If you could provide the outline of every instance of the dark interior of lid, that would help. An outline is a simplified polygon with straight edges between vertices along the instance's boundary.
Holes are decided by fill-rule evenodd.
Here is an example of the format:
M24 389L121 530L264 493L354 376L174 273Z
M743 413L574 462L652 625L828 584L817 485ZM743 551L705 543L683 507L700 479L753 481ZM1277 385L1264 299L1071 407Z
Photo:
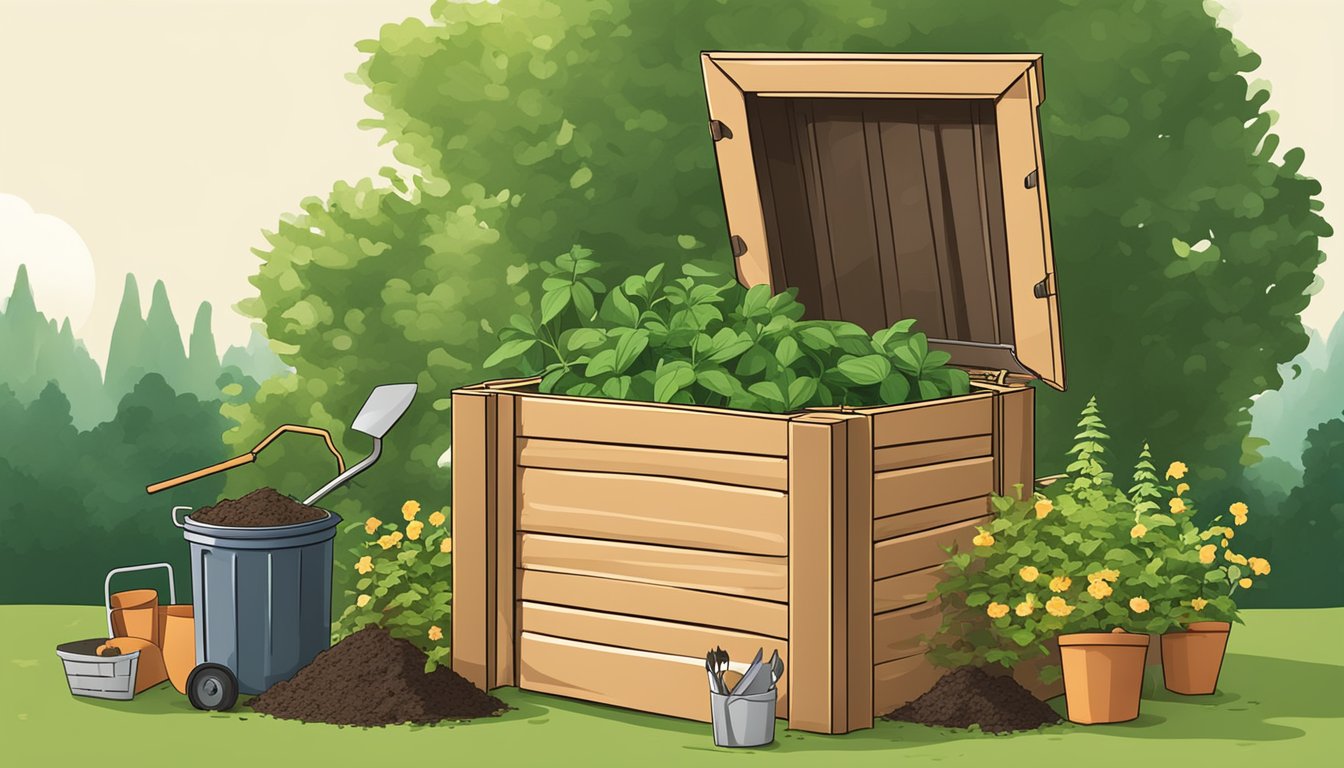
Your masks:
M912 317L934 345L952 352L955 364L1021 370L1012 353L1013 335L1001 183L993 101L942 99L935 100L749 97L747 106L767 233L773 289L796 288L811 317L846 320L873 331Z

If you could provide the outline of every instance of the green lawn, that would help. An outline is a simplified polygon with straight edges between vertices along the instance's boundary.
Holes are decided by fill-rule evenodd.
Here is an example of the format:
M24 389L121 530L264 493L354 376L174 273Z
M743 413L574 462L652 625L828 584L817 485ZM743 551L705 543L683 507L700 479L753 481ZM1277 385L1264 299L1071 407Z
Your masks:
M835 738L790 732L779 726L776 743L766 750L715 750L706 725L506 689L499 695L516 709L501 718L431 727L394 727L368 730L280 721L258 715L243 707L225 715L197 712L166 683L125 703L70 697L54 647L57 643L97 635L103 623L101 608L58 606L0 606L0 747L9 765L78 765L82 760L100 766L200 766L253 764L372 766L389 757L394 765L682 765L703 760L767 761L772 765L832 765L843 751L843 765L980 764L997 768L1013 765L1157 766L1205 763L1212 766L1319 765L1337 762L1344 745L1344 609L1248 611L1246 627L1235 627L1217 695L1187 699L1162 690L1159 676L1150 682L1139 720L1118 726L1059 726L1032 733L1000 736L883 722L873 729Z

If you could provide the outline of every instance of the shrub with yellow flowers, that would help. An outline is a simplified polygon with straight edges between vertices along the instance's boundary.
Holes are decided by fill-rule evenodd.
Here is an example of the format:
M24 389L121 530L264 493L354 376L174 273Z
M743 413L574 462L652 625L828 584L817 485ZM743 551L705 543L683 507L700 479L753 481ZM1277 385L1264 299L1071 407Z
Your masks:
M353 590L345 590L350 603L338 617L333 628L333 642L369 624L381 625L394 636L407 639L423 649L427 655L426 672L431 671L448 656L450 648L442 629L450 620L452 541L447 525L448 508L424 514L419 501L407 500L397 514L386 522L375 515L349 524L346 530L351 532L362 528L366 538L349 550L350 560L338 563L337 567L349 567L359 574Z

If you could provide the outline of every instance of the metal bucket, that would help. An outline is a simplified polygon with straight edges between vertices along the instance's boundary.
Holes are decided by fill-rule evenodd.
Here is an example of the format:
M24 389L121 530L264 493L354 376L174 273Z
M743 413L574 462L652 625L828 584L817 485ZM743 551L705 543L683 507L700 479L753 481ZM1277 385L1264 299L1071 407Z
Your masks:
M96 648L107 639L93 639L65 643L57 646L56 652L63 664L71 695L114 700L131 700L135 692L136 676L140 651L135 651L112 657L101 657L96 655Z
M333 561L333 539L341 517L330 512L322 519L289 526L244 528L210 525L176 517L182 507L173 509L173 520L190 544L196 636L196 662L220 664L235 673L241 694L259 694L292 676L330 646L330 613Z
M778 689L772 688L767 691L757 694L719 694L711 691L711 718L715 746L722 747L759 747L771 743L774 738Z

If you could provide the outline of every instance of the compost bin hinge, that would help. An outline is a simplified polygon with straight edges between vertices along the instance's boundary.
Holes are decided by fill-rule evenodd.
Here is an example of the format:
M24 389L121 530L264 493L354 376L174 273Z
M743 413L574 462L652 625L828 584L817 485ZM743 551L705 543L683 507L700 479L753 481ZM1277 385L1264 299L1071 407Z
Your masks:
M1024 186L1028 189L1033 189L1037 186L1039 179L1039 174L1037 169L1033 169L1024 179Z
M1005 385L1009 374L1007 370L1003 369L997 370L988 370L976 375L976 377L984 381L1000 385Z
M733 234L730 238L730 245L732 254L734 258L739 258L745 254L748 250L747 245L741 237Z
M1054 273L1048 273L1044 278L1033 286L1033 295L1039 299L1044 299L1056 293L1056 289Z
M710 133L713 141L716 142L726 138L730 140L733 136L732 131L722 121L712 119L709 121Z

